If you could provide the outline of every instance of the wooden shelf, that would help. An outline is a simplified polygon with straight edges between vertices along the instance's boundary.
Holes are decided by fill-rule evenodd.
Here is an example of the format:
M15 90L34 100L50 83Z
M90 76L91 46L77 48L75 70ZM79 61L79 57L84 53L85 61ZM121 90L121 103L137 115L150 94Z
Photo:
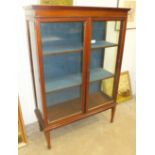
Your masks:
M61 90L63 89L72 87L81 85L82 83L82 75L80 74L74 74L76 75L71 75L66 77L55 80L53 80L46 82L46 93L49 93L55 91ZM99 68L91 70L90 77L90 82L92 82L108 78L113 76L113 74L101 68Z
M96 43L92 44L91 45L92 50L93 49L102 48L111 47L118 46L118 44L113 43L102 40L100 41L96 41Z
M81 44L74 44L76 43L72 44L73 43L67 44L63 44L65 43L55 46L54 46L49 43L45 46L43 46L43 55L46 56L56 54L54 55L59 54L66 53L75 52L79 52L83 50L83 45ZM109 42L105 41L101 40L103 41L97 41L94 45L93 43L91 48L94 49L101 48L112 47L117 46L119 45Z
M50 44L48 44L44 47L43 48L43 55L46 56L56 54L54 55L59 54L66 53L75 52L79 52L83 50L83 48L82 44L77 44L73 43L75 44L69 43L71 44L63 44L55 46L54 46Z
M88 103L88 109L93 109L103 105L104 104L113 100L102 92L100 91L101 92L97 92L89 95L88 100L89 105Z
M48 119L50 122L58 120L64 118L68 117L72 115L74 115L80 113L81 113L81 109L82 103L80 98L76 98L76 99L71 100L63 102L64 103L56 104L47 108L48 112Z
M114 75L112 73L108 72L108 71L101 68L95 68L97 69L92 69L90 72L90 82L94 82L100 80L101 80L112 77Z
M71 100L63 102L63 103L58 104L51 106L47 108L48 110L48 118L49 122L51 122L66 118L72 116L70 115L75 115L81 113L82 113L81 106L82 103L80 98L76 98L76 99ZM112 101L112 99L108 97L104 94L100 92L96 92L94 93L89 96L89 100L88 107L90 109L101 106L104 104L105 104L110 101Z

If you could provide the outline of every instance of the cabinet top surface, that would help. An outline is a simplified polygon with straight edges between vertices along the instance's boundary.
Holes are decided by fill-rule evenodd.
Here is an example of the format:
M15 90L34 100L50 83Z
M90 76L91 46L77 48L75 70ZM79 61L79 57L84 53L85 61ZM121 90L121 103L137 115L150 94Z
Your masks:
M130 8L123 8L109 7L93 7L79 6L57 6L43 5L28 5L30 6L25 6L24 9L27 10L52 10L65 9L69 9L84 10L113 10L118 11L116 10L121 11L126 11L126 12L130 10Z

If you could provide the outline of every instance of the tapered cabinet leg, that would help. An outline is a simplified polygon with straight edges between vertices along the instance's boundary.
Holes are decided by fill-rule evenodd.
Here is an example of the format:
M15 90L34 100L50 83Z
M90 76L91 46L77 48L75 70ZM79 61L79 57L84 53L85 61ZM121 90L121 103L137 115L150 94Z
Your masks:
M42 126L38 121L40 131L43 131L44 128Z
M116 106L112 108L111 111L111 123L115 122L114 121L115 114L116 108Z
M48 131L49 132L45 132L45 134L47 142L47 148L50 149L51 149L51 141L50 132Z

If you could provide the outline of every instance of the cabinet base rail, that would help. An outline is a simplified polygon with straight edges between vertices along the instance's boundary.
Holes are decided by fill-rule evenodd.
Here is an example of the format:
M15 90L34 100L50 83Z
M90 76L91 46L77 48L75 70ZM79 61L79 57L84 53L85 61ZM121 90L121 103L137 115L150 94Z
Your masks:
M111 124L114 120L114 119L116 108L116 103L112 102L110 102L105 105L98 107L88 111L87 113L83 113L75 115L71 117L65 118L64 119L49 123L47 126L45 124L40 111L38 110L40 109L35 109L35 113L38 120L39 125L40 129L40 131L44 131L45 136L47 141L47 148L50 149L51 149L51 138L50 134L51 130L55 129L59 127L67 125L74 122L88 117L92 115L94 115L107 110L111 109L111 118L110 120Z

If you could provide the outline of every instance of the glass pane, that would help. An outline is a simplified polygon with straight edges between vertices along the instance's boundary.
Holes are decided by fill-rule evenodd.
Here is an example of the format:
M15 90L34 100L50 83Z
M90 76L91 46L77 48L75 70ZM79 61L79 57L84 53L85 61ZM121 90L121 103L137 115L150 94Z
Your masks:
M36 41L36 37L35 24L33 21L29 21L30 37L31 46L32 52L33 62L32 60L33 65L34 77L35 81L35 85L37 92L36 90L36 95L38 108L43 118L43 109L42 105L41 92L40 83L39 78L40 80L39 70L38 65L39 67L38 62L37 52L36 43L37 45Z
M53 121L57 120L82 112L82 102L81 98L82 92L82 77L83 55L83 22L58 22L56 23L41 23L42 46L44 67L44 73L46 93L46 97L48 116L49 121Z
M109 22L103 21L94 21L93 23L93 27L91 44L91 48L90 69L90 81L89 90L88 103L88 107L89 109L97 107L102 105L113 100L113 88L114 82L113 78L115 74L116 59L117 55L119 33L118 29L116 32L116 22L114 21L107 21Z

